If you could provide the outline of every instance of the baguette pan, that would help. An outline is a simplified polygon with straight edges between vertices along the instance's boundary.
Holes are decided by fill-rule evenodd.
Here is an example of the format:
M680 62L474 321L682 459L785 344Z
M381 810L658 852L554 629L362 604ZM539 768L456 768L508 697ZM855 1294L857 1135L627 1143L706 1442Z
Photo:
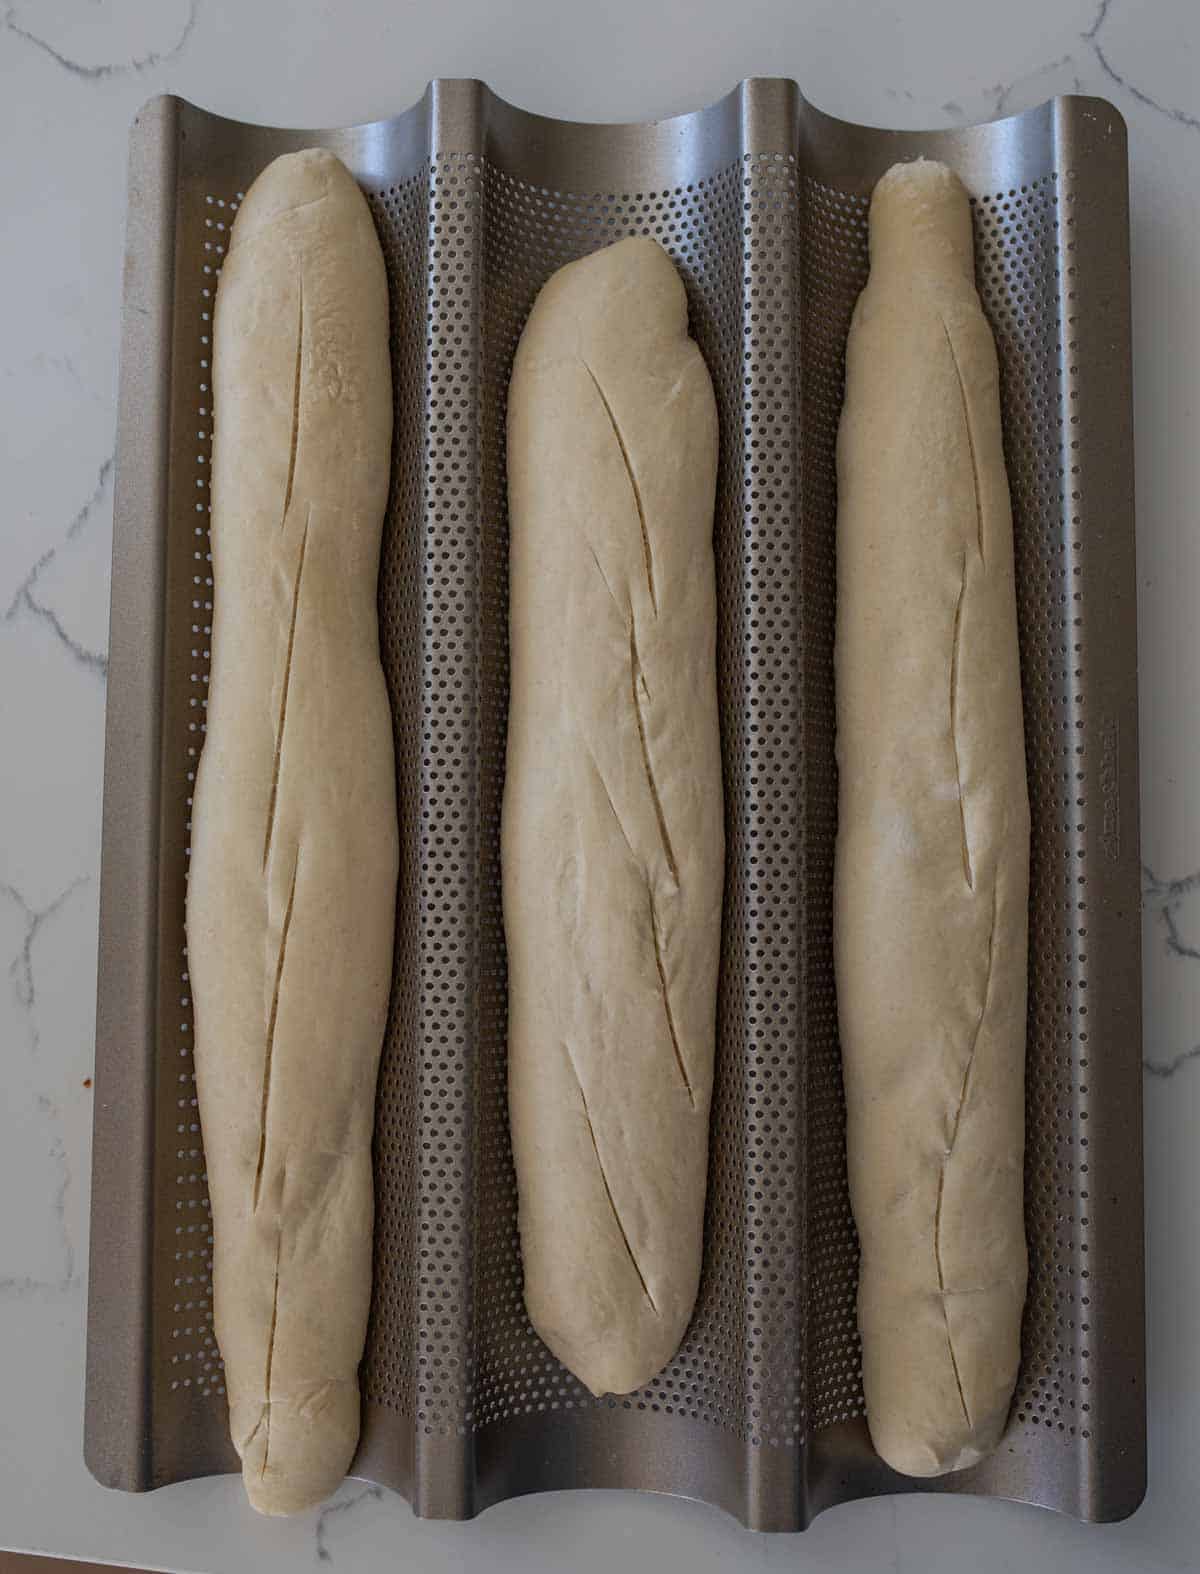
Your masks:
M595 1393L632 1391L652 1378L676 1352L691 1314L700 1273L724 852L715 670L716 614L712 539L717 443L715 403L707 368L687 332L686 293L671 261L655 241L631 238L559 270L539 295L517 351L508 406L511 690L502 836L504 913L509 967L509 1089L527 1309L546 1345Z
M890 1465L909 1475L929 1476L970 1466L995 1447L1005 1424L1016 1377L1027 1268L1022 1199L1029 828L1014 587L1012 520L1002 446L996 351L975 291L970 208L963 187L943 165L921 162L894 167L877 185L870 210L871 273L851 324L838 455L837 751L840 776L834 933L840 1028L846 1087L851 1198L862 1249L858 1306L868 1418L875 1447Z
M398 848L390 711L379 657L376 594L381 527L388 487L391 408L387 291L383 259L364 198L336 158L315 150L276 159L250 188L234 223L216 302L211 537L216 591L207 733L195 791L187 917L197 1084L212 1206L215 1332L225 1365L231 1428L250 1502L263 1513L292 1513L323 1499L343 1477L355 1450L360 1412L357 1378L370 1294L373 1197L370 1150L376 1077L390 981Z

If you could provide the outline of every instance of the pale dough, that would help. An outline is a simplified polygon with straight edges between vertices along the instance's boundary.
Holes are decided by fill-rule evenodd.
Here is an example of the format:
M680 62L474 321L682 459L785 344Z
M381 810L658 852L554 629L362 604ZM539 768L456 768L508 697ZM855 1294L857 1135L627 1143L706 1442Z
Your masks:
M919 162L895 167L877 184L870 210L871 272L851 325L838 460L836 680L839 798L834 931L839 1020L846 1090L851 1197L862 1248L858 1302L868 1419L875 1448L897 1470L924 1477L971 1466L998 1444L1016 1381L1027 1266L1023 1219L1024 1080L1029 829L1015 602L1012 522L1003 451L995 347L975 291L970 203L956 177L940 164Z
M526 1303L533 1324L555 1355L595 1393L626 1393L650 1381L676 1352L692 1312L701 1264L724 855L721 771L715 678L714 499L718 428L711 382L699 349L688 336L685 289L665 251L650 239L629 239L559 269L538 297L516 353L508 414L511 690L503 819L503 897L509 973L509 1086Z
M207 730L195 791L187 922L197 1084L212 1207L215 1332L224 1363L232 1433L251 1503L268 1514L298 1511L324 1498L342 1480L355 1449L361 1415L357 1377L370 1299L373 1213L371 1147L376 1076L389 994L397 867L395 775L390 710L379 655L376 592L392 423L386 275L368 204L335 157L314 149L277 159L252 185L236 217L219 281L214 324L214 438L211 527L215 604Z

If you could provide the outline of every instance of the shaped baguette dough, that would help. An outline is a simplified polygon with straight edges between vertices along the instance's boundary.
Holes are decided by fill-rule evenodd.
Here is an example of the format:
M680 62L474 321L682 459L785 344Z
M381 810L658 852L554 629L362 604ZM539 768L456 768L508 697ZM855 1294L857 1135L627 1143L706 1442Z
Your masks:
M898 1471L924 1477L970 1466L996 1446L1004 1427L1017 1373L1027 1265L1023 1223L1024 1079L1029 831L1014 587L1012 523L1002 444L995 348L975 292L970 204L958 180L941 164L918 162L894 167L877 184L870 209L871 277L856 306L847 349L846 394L838 445L837 753L840 775L834 932L840 1030L846 1088L851 1198L862 1249L858 1303L868 1418L875 1448Z
M354 1453L361 1417L357 1382L370 1296L373 1209L371 1147L376 1076L389 994L398 849L391 719L379 655L376 591L392 419L386 270L366 202L345 168L329 153L313 150L279 158L253 183L234 222L216 300L211 537L216 594L207 731L195 791L187 917L197 1085L212 1206L215 1332L224 1361L232 1432L250 1502L263 1513L293 1513L321 1500L341 1481Z
M509 973L509 1086L526 1304L534 1326L554 1354L596 1394L631 1392L652 1378L676 1352L691 1315L700 1273L724 857L722 794L715 675L716 611L712 538L717 446L716 406L706 366L687 330L686 296L670 258L653 240L628 239L560 269L541 292L519 343L511 385L508 422L511 689L502 836L504 913Z

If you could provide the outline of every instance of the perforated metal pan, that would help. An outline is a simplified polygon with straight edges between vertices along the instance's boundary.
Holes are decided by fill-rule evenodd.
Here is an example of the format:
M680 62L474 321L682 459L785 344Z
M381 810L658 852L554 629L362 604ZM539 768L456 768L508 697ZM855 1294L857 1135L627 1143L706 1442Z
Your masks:
M463 1517L514 1494L572 1486L634 1486L709 1499L758 1529L797 1529L829 1504L872 1493L928 1489L1008 1496L1098 1521L1129 1514L1145 1483L1137 743L1126 143L1121 117L1103 101L1067 98L992 125L919 135L861 128L824 117L786 80L752 80L706 110L646 126L576 126L524 114L472 81L440 82L400 118L340 131L282 131L231 123L171 97L149 103L132 130L106 759L86 1454L98 1479L133 1491L235 1467L211 1322L209 1218L192 1074L184 911L190 785L202 739L213 590L207 548L210 311L223 246L241 191L277 153L318 142L336 150L368 191L389 266L396 407L394 472L379 597L397 746L403 854L394 978L376 1124L377 1248L358 1473L403 1492L424 1515ZM720 689L729 848L703 1286L685 1345L658 1380L627 1400L594 1401L546 1352L524 1317L505 1102L505 969L499 898L498 827L506 705L506 526L503 427L510 357L537 289L558 264L631 231L657 235L678 262L719 400L721 451L717 520ZM889 163L922 153L949 161L973 192L980 292L997 337L1016 528L1022 669L1033 820L1026 1217L1032 1266L1019 1387L1002 1448L977 1469L925 1485L895 1477L872 1452L865 1427L855 1326L856 1244L848 1204L829 930L836 783L833 764L834 445L848 314L865 276L866 197Z

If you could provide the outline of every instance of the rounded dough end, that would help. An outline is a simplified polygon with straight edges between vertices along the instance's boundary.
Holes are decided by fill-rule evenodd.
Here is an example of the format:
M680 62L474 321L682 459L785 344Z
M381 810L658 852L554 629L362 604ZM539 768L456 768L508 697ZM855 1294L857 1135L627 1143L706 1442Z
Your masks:
M870 204L869 239L872 267L886 258L889 266L899 266L912 271L915 276L952 273L974 280L974 254L970 199L956 173L937 161L921 159L895 164L877 181Z
M554 1356L595 1396L631 1394L653 1380L675 1356L690 1324L699 1278L677 1288L683 1293L660 1302L657 1314L643 1303L635 1312L614 1313L605 1296L588 1295L576 1281L555 1271L549 1240L543 1237L540 1252L530 1238L527 1224L521 1237L525 1267L525 1304L535 1331Z
M585 1344L564 1335L562 1330L549 1327L538 1318L532 1318L535 1330L554 1356L598 1398L608 1394L627 1395L636 1392L654 1379L675 1355L686 1331L686 1325L666 1327L653 1344L636 1342L629 1329L612 1329L612 1339L591 1339Z
M230 236L229 249L231 253L292 211L314 204L332 193L363 200L353 177L337 157L324 148L309 148L277 157L256 178L242 200Z
M669 254L658 241L646 236L631 236L608 245L560 268L541 291L533 313L546 319L559 342L556 348L561 351L561 324L555 324L552 309L556 304L574 314L581 330L580 345L584 353L607 335L617 335L623 344L642 347L687 337L687 298L684 284Z
M282 1516L300 1513L321 1503L335 1491L347 1474L359 1439L360 1401L356 1383L330 1383L323 1402L314 1407L311 1397L299 1407L293 1399L282 1398L271 1401L269 1431L265 1422L252 1433L242 1452L244 1487L251 1506L263 1515Z
M996 1425L987 1429L977 1428L972 1442L953 1444L948 1440L943 1448L930 1441L929 1436L880 1418L876 1413L868 1422L873 1447L887 1465L899 1474L916 1478L932 1478L968 1469L982 1462L998 1446L1004 1425L1004 1418Z

